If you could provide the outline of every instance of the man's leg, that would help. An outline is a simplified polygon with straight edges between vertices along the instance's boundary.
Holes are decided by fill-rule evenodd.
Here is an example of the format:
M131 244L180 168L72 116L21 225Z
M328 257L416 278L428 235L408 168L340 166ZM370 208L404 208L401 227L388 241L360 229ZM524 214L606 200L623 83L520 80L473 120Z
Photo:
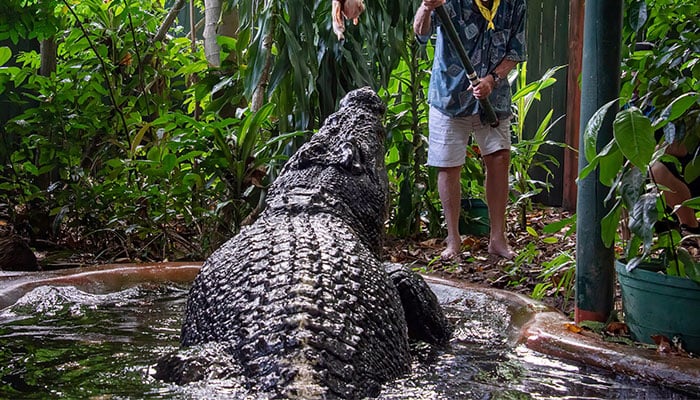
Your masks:
M446 240L446 248L441 254L442 260L449 260L454 258L460 253L461 245L461 239L459 231L459 220L461 204L461 184L460 179L462 166L455 167L439 168L437 180L438 190L442 205L443 211L448 233Z
M507 259L511 259L516 255L511 249L506 238L505 231L505 218L509 189L509 183L508 178L510 162L510 154L509 150L501 150L483 156L486 169L486 178L485 182L486 198L489 210L490 228L490 239L488 249L489 253L497 255Z
M651 170L653 177L657 183L667 187L670 190L662 192L667 204L674 208L692 197L687 184L678 178L669 170L667 166L660 162L653 163ZM680 223L692 228L698 228L698 222L696 218L694 209L684 206L680 206L676 212Z

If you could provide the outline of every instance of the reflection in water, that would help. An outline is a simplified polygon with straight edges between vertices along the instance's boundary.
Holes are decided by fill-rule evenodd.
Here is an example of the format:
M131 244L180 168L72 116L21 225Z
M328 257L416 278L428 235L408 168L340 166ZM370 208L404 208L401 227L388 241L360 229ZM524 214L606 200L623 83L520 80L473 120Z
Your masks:
M104 397L149 399L244 398L248 394L233 380L210 380L181 387L160 382L150 376L151 368L159 356L177 348L187 289L184 285L149 284L109 294L90 294L71 287L39 287L28 293L12 306L0 311L0 398L27 399ZM510 346L511 318L507 307L486 294L435 285L435 289L456 327L454 338L447 349L440 349L421 344L414 345L415 360L412 374L385 387L380 399L534 399L577 398L598 399L621 398L652 399L686 399L684 395L597 370L552 359L519 346Z

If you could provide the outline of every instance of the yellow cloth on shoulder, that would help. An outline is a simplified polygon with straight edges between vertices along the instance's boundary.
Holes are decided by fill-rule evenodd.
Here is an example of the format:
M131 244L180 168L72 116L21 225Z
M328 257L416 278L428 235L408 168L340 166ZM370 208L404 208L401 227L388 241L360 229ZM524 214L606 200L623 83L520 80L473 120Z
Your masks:
M495 26L493 20L497 12L498 7L500 3L500 0L494 0L491 9L489 9L485 6L483 4L482 0L475 0L476 4L478 7L481 13L488 22L487 28L490 29L495 30Z

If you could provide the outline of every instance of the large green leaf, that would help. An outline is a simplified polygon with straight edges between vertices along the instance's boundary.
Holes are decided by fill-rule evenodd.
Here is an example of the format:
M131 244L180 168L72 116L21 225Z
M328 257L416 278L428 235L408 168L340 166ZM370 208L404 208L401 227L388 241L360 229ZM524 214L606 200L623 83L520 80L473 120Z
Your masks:
M624 156L628 159L638 168L642 170L646 170L650 163L656 147L656 142L651 122L637 107L631 107L618 113L613 123L614 133L614 137Z
M591 160L588 160L588 164L580 171L577 180L583 180L600 165L602 159L606 157L613 152L618 152L619 154L619 149L614 139L611 139L608 143L599 154L595 155Z
M648 17L647 6L646 1L642 0L635 0L629 2L627 12L627 16L628 22L631 28L634 32L638 32L642 28L646 22Z
M684 173L684 179L688 182L692 182L696 180L696 179L700 177L700 160L698 157L694 157L692 161L685 166Z
M656 205L658 196L654 193L644 193L638 200L631 209L629 215L629 229L633 234L642 239L645 251L646 253L650 249L653 243L654 230L654 226L658 219L658 213Z
M684 206L698 210L700 210L700 197L695 197L685 201L682 203Z
M619 186L619 191L624 204L629 209L633 207L635 203L637 203L644 189L644 177L640 170L636 168L630 168L623 173Z
M685 93L675 99L665 108L661 114L661 116L671 121L675 120L682 115L694 104L698 102L698 93Z
M238 139L239 151L238 158L247 163L248 158L254 155L254 149L259 137L259 130L263 123L265 123L276 107L274 103L267 103L259 110L253 114L249 114L244 120L242 126L240 127Z
M5 46L1 46L3 47L0 47L0 66L4 65L7 61L9 61L12 55L12 52L9 47Z
M602 125L602 123L608 111L618 100L616 98L602 106L593 114L588 122L584 131L584 153L586 160L590 162L597 155L597 150L598 134Z
M619 148L616 144L605 154L608 156L600 158L599 178L600 182L607 186L612 186L613 182L624 164L624 159L622 154L619 150Z
M612 247L615 239L617 230L619 225L622 207L619 201L610 211L606 216L601 219L601 237L602 241L606 247Z

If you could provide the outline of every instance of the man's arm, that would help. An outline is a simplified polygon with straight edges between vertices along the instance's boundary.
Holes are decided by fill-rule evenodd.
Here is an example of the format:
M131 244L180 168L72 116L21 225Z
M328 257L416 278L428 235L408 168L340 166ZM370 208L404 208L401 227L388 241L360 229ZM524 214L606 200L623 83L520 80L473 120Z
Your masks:
M443 4L444 4L445 0L423 0L423 1L416 12L414 19L414 32L420 36L424 36L430 33L431 27L431 14L434 9Z
M474 97L478 99L484 99L488 97L496 87L495 78L490 74L481 78L479 84L475 87L470 87L470 90L473 90ZM516 66L518 62L508 59L504 59L499 65L495 67L493 71L502 79L506 79L509 72Z
M499 65L495 67L493 71L502 79L506 79L509 73L518 63L518 61L508 59L504 59ZM489 75L493 81L493 76Z

